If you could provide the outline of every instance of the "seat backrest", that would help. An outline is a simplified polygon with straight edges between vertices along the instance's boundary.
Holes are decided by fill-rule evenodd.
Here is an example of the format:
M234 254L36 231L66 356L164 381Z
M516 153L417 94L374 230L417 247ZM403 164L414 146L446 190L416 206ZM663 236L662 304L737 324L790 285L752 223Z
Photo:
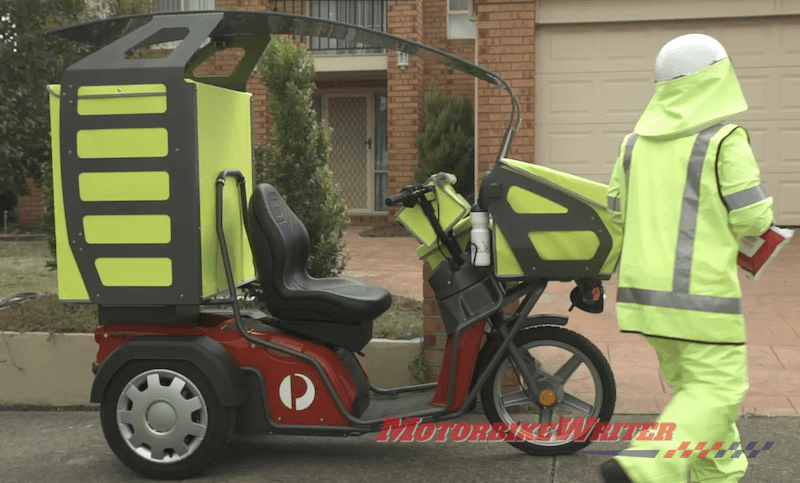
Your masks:
M266 298L267 308L271 311L279 308L286 292L303 289L304 281L308 280L307 266L310 250L310 240L304 225L287 204L279 192L270 184L260 184L254 190L248 211L248 234L260 282Z

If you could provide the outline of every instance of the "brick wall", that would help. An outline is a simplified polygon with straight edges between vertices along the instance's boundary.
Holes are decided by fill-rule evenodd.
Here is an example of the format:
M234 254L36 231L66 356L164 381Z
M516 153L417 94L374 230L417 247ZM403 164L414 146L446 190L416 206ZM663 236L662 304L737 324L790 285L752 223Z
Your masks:
M534 146L534 41L535 23L534 0L478 0L478 28L479 64L497 73L509 82L519 100L523 122L515 138L509 156L522 161L533 162ZM479 171L481 175L494 164L504 131L510 119L511 109L508 93L482 82L479 91Z
M478 4L477 40L478 44L478 64L499 74L510 83L520 103L523 123L515 138L510 155L516 159L533 162L534 38L534 0L511 1L507 0L476 0ZM478 123L478 137L477 141L480 177L493 166L511 114L511 102L507 93L484 82L479 82ZM426 262L423 272L423 330L424 358L428 366L427 381L435 381L439 377L447 338L432 289L427 281L432 272ZM426 5L426 18L433 22L435 15L445 19L441 27L431 27L431 45L474 61L473 41L446 40L446 4L439 0L430 0ZM469 79L465 82L441 69L430 68L425 73L430 77L445 78L450 91L456 93L467 91L474 102L472 77L457 72ZM426 34L430 31L426 23Z
M413 182L413 167L419 164L416 142L424 116L424 80L424 62L422 58L410 55L408 67L401 71L396 64L397 56L393 54L388 56L387 86L388 104L389 193L397 193L405 186ZM421 1L401 1L388 1L387 8L387 28L390 33L414 40L423 41L423 10Z
M448 0L424 0L424 37L423 42L431 46L462 58L472 63L475 59L475 41L471 39L447 39L447 10ZM431 63L426 65L424 83L424 87L427 92L433 85L451 95L466 95L474 102L474 77L462 72L451 69L444 65Z

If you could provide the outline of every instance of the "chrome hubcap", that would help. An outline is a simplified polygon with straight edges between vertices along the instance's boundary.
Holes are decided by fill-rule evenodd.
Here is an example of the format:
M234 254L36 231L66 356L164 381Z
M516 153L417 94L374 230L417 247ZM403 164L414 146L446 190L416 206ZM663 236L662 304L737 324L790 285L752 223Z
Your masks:
M154 369L142 373L135 377L125 386L118 400L116 415L118 427L123 439L130 449L146 460L159 463L173 463L187 458L198 449L206 434L208 421L208 409L205 401L199 390L188 378L174 371L163 369Z

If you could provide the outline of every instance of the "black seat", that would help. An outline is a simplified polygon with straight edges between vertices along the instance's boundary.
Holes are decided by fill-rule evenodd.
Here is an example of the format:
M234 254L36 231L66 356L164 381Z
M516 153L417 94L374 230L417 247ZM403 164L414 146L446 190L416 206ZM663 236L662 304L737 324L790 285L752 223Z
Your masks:
M371 336L371 322L390 307L392 298L387 290L345 278L313 278L308 274L307 265L310 249L309 237L306 229L275 188L268 184L259 184L254 190L248 212L248 234L267 308L273 316L291 321L309 322L309 329L320 326L317 322L354 326L367 325ZM314 330L316 336L320 330Z

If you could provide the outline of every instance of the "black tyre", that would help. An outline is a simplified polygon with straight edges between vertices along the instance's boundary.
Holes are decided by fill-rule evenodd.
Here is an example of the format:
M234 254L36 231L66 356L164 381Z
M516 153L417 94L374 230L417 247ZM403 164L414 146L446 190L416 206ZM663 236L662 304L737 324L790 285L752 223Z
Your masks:
M206 377L194 365L181 361L132 361L119 370L109 383L101 405L101 422L107 442L115 454L126 466L147 477L162 479L183 479L201 471L211 464L223 451L233 436L235 425L235 408L222 406Z
M597 417L599 422L608 422L613 414L616 398L615 382L609 363L597 347L580 334L561 327L544 326L531 328L520 332L513 341L527 363L539 390L539 398L532 400L523 389L527 387L521 374L507 356L482 387L481 398L485 413L490 422L511 425L515 423L558 423L560 417ZM548 456L572 453L590 444L589 439L576 441L572 436L563 440L541 432L542 440L535 440L539 434L535 424L528 426L517 426L528 430L520 429L517 433L517 441L506 440L515 447L530 454Z

